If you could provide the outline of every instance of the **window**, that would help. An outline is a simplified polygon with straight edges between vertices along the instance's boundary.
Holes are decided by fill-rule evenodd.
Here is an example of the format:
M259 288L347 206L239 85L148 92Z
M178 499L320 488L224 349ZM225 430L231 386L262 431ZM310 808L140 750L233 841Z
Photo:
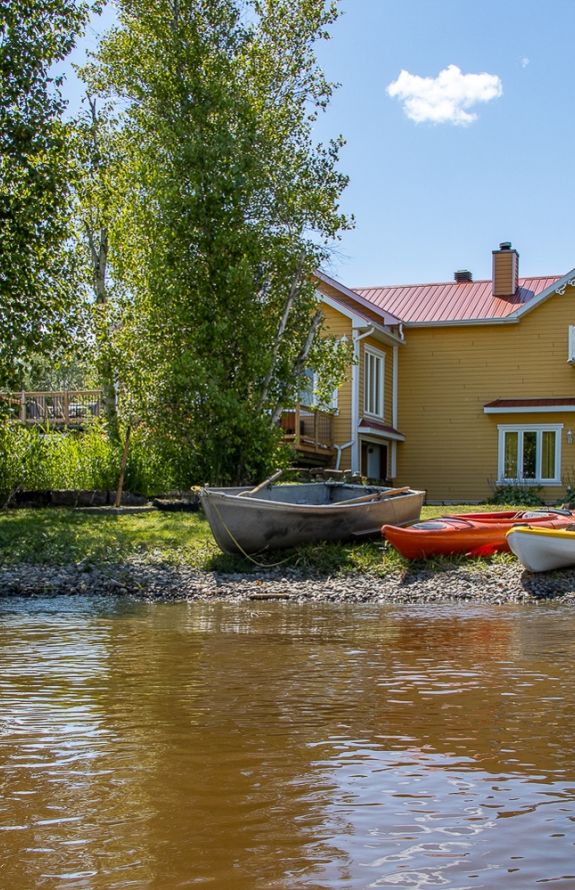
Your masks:
M302 406L328 411L337 411L338 407L338 388L334 389L327 403L320 403L317 393L318 382L316 373L310 369L304 369L304 375L305 381L299 392L299 401Z
M365 413L378 417L383 418L384 414L384 366L385 354L366 346L365 351L364 396L364 409Z
M303 406L311 407L315 405L315 375L313 370L309 369L305 369L304 374L304 379L305 381L301 387L299 393L299 401Z
M561 458L561 436L562 424L554 425L537 425L523 426L499 425L499 458L498 481L503 482L515 481L525 483L550 484L561 484L560 476Z
M571 364L575 364L575 325L570 325L568 329L568 360Z

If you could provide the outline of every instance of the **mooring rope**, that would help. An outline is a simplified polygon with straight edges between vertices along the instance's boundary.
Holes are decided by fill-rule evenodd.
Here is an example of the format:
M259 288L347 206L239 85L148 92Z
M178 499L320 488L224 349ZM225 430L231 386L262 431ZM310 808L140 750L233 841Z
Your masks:
M286 557L286 558L274 563L267 564L260 562L247 553L235 537L223 518L216 503L214 501L212 505L213 506L223 526L235 545L245 558L246 558L251 562L259 567L266 568L276 567L289 561L290 557Z

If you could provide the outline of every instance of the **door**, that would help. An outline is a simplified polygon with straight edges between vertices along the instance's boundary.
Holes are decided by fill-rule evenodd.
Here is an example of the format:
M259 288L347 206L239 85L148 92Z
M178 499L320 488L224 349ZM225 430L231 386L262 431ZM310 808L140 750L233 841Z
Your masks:
M374 480L381 481L385 481L387 477L387 472L388 450L387 445L379 444L374 444L362 441L361 446L361 475Z

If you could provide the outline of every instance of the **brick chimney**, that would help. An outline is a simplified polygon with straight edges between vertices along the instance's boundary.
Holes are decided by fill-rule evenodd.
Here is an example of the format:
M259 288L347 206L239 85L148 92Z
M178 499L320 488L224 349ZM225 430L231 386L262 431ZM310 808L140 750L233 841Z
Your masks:
M518 268L519 254L512 246L510 242L501 242L498 250L492 251L493 259L492 292L494 296L501 297L510 297L514 295L518 286Z

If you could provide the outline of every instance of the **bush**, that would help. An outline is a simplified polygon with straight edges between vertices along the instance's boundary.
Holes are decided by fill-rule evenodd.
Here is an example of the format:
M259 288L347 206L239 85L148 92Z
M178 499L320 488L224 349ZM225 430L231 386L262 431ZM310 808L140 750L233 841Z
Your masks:
M109 440L100 424L95 424L83 431L55 431L37 426L29 428L3 421L0 425L0 507L15 490L82 489L115 489L118 481L123 445ZM149 495L177 486L177 481L170 462L163 456L145 431L135 430L131 438L124 488L135 493Z
M486 503L497 505L503 505L514 504L533 507L544 506L544 502L541 497L542 486L525 485L520 483L512 483L503 485L496 485L492 496Z

